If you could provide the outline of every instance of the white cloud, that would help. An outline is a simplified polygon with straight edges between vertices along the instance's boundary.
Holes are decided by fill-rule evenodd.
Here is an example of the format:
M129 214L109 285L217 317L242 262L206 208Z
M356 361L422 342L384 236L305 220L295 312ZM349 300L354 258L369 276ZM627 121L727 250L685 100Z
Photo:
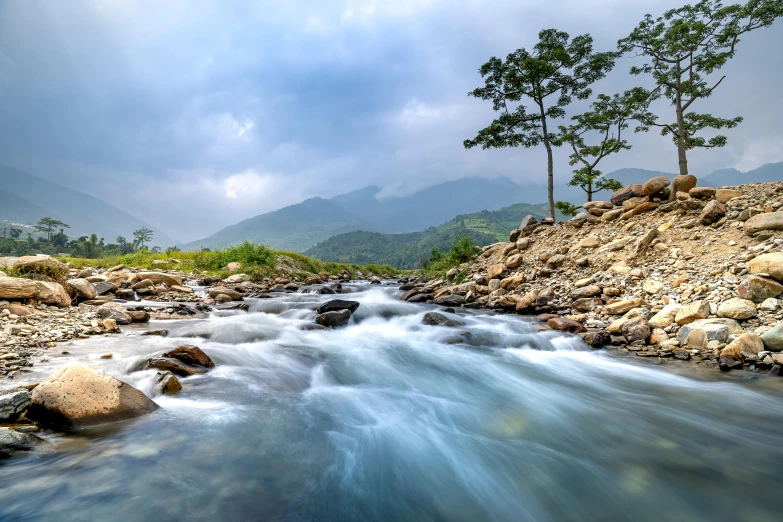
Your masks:
M269 192L273 187L275 183L275 179L273 176L260 174L254 170L250 169L247 171L227 177L222 183L222 189L226 198L228 199L241 201L243 203L252 203L267 196Z

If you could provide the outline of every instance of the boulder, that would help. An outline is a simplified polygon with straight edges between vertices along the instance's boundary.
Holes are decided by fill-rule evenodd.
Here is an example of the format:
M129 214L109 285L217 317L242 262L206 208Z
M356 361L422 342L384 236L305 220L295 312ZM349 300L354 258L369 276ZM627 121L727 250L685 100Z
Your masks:
M349 322L352 313L347 309L336 311L330 311L317 315L315 320L317 324L326 327L332 328L344 326Z
M732 298L719 305L717 312L718 317L724 317L739 320L744 320L757 316L757 309L755 304L750 300L739 298Z
M607 210L611 210L613 206L611 202L605 201L591 201L583 204L582 207L586 210L594 209L595 208Z
M235 290L230 289L223 286L216 286L208 289L208 295L213 298L216 298L221 295L227 296L230 300L235 301L242 301L244 296Z
M202 374L206 373L206 369L202 367L188 365L177 359L164 357L156 357L145 360L141 369L156 369L164 371L168 371L174 374L185 377Z
M782 322L760 336L767 351L778 352L783 351L783 324Z
M0 427L0 460L11 458L25 452L33 450L39 444L44 442L37 437L28 433L19 432L10 428Z
M230 273L235 273L241 270L243 265L239 262L229 262L224 268Z
M602 292L602 288L598 285L592 284L580 288L576 288L571 291L569 295L571 299L579 299L600 296Z
M603 308L603 312L608 315L619 315L627 312L634 308L636 308L646 305L644 299L638 298L632 298L608 304Z
M546 261L546 265L550 268L557 268L561 266L566 260L565 255L561 254L555 254Z
M94 289L97 295L104 295L108 293L112 292L117 288L115 284L107 281L100 281L94 283Z
M31 399L29 391L25 389L15 389L8 392L0 392L0 423L15 420L27 407L30 403Z
M561 317L554 317L556 318L551 318L547 321L547 325L551 328L555 330L571 333L577 333L586 332L586 328L579 322L569 319Z
M709 318L710 308L708 301L697 300L682 307L677 313L675 317L675 322L681 326L686 325L694 321Z
M130 317L132 322L137 323L142 323L149 322L150 318L151 318L150 313L142 310L126 310L125 313Z
M633 184L622 188L614 193L610 199L611 203L616 206L620 206L627 200L634 197L641 197L645 196L642 185L637 184Z
M139 280L150 280L157 284L165 283L168 286L182 286L183 282L181 276L174 275L160 272L139 272L135 274Z
M518 267L522 264L523 258L522 254L516 254L508 257L505 262L506 267L510 269L514 269Z
M515 276L507 277L500 281L500 288L502 288L509 291L514 290L524 283L526 279L524 275L513 275Z
M753 333L743 333L726 346L720 353L720 357L733 357L739 360L744 360L743 352L750 354L757 354L766 349L763 340L757 335Z
M745 280L740 283L737 288L737 293L740 298L751 300L756 303L760 303L770 298L774 298L783 294L783 284L768 278L755 275L748 275Z
M76 278L65 281L75 292L78 299L87 300L93 299L98 295L92 283L82 278Z
M215 366L211 358L198 347L193 345L181 345L161 355L164 357L177 359L189 365L196 366L201 366L207 368L211 368Z
M506 265L498 263L489 267L487 277L489 280L502 278L502 277L506 272Z
M67 266L53 258L40 256L23 256L18 258L13 265L14 269L22 273L33 273L41 275L53 276L60 274L67 274L68 270Z
M660 191L666 187L670 184L670 179L665 176L657 176L646 181L642 186L642 193L646 196L650 196Z
M585 335L583 339L587 345L594 349L601 348L611 343L611 335L605 331L599 330L600 331L590 332Z
M733 189L721 188L716 190L715 195L715 199L721 203L725 203L733 199L741 196L742 194L741 192Z
M139 390L121 381L92 369L75 366L66 366L52 375L33 389L31 405L28 410L28 416L44 425L70 429L77 429L93 425L134 418L154 411L159 407Z
M464 325L463 322L454 320L449 318L443 314L436 312L429 312L424 315L421 323L430 326L447 326L451 327Z
M170 287L170 290L174 292L193 294L194 292L192 288L185 286L174 285Z
M355 312L358 308L360 306L360 302L338 299L326 302L317 308L316 313L321 314L328 312L332 312L336 311L347 310L351 313Z
M712 187L694 187L688 191L689 197L696 199L702 199L706 200L711 199L715 196L716 189Z
M679 175L675 177L672 183L671 191L669 201L673 201L677 199L676 195L679 192L689 193L689 191L697 185L697 178L689 174L684 175Z
M572 306L573 310L577 312L590 312L595 310L598 306L602 306L603 302L601 298L597 297L592 297L588 298L583 298L577 299L573 301Z
M132 319L130 315L126 313L125 309L121 304L113 302L108 302L98 307L97 312L100 317L106 319L112 319L119 325L126 325L131 323Z
M700 330L705 332L708 341L716 340L725 343L730 335L742 333L742 329L735 319L723 318L711 318L709 319L699 319L681 327L677 333L677 338L683 345L687 340L690 333L695 330Z
M783 281L783 251L763 254L750 260L747 265L748 271L752 274L757 274L762 273L767 274L774 279L778 281Z
M621 330L623 335L628 342L641 341L645 341L651 336L651 328L647 319L641 315L625 322L623 325Z
M749 218L744 224L744 231L747 235L752 236L757 233L762 231L769 230L776 231L783 230L783 212L770 212L757 214Z
M157 393L168 395L175 394L181 390L182 386L181 384L174 374L169 371L158 371L153 379L153 387Z
M710 225L718 221L726 215L726 208L724 204L719 202L716 200L711 200L704 208L700 214L699 219L700 223L704 226Z

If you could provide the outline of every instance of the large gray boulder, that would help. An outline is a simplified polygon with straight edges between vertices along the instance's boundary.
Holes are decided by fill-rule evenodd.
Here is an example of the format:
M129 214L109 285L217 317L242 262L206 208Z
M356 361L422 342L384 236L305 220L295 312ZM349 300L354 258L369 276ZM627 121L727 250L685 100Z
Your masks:
M33 450L42 440L28 433L24 433L18 432L9 428L0 427L0 460L13 457L21 453Z
M76 278L65 281L75 291L78 298L84 300L89 300L93 299L97 296L97 292L92 283L82 278Z
M27 279L12 277L4 277L0 279L0 299L21 300L31 299L40 301L44 304L62 307L70 306L71 300L68 294L61 284L55 282L37 281Z
M769 213L760 213L749 218L744 224L744 231L746 234L751 236L759 232L767 230L783 230L783 212L771 212Z
M689 334L694 331L703 331L706 335L707 341L716 340L726 343L731 334L738 334L742 333L742 329L736 320L728 318L711 318L707 319L699 319L692 322L681 327L678 332L677 338L683 345L688 339Z
M31 401L30 393L25 389L18 389L7 392L0 392L0 422L7 422L15 419L24 411Z
M26 415L44 425L68 429L78 429L90 426L138 417L155 411L159 406L139 390L113 377L85 367L67 366L52 375L34 389L32 393L32 402Z

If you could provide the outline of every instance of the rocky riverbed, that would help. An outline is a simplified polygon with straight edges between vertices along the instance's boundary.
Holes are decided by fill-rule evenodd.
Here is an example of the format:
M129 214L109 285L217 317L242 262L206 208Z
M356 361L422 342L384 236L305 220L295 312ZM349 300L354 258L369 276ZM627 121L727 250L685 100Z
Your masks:
M699 187L694 176L680 176L672 180L660 177L621 189L608 200L585 203L584 211L569 221L556 224L546 221L539 223L530 215L510 235L510 241L487 246L476 260L450 271L447 277L435 280L415 279L403 286L405 301L437 303L444 306L481 307L526 315L537 315L543 327L580 334L590 347L614 349L659 361L674 358L727 370L742 370L780 376L783 363L783 310L780 299L783 291L783 182L719 188Z

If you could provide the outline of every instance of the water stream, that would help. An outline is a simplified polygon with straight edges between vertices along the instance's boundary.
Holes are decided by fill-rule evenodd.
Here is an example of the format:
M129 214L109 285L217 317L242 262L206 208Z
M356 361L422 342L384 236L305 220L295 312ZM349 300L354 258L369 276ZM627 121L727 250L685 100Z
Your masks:
M43 433L56 448L0 463L0 520L148 520L501 521L780 521L779 496L783 482L783 386L771 378L741 380L707 372L694 374L688 362L670 369L586 349L577 339L538 330L535 322L521 317L462 311L448 316L463 323L455 327L423 325L422 316L436 307L400 302L397 288L351 284L343 296L299 293L249 301L251 312L215 312L207 320L155 321L145 328L169 328L169 337L139 336L140 328L126 328L123 335L88 339L60 346L25 379L34 383L66 363L93 366L151 393L151 372L126 373L136 361L183 343L197 344L216 361L216 368L204 375L185 379L179 395L154 398L163 407L151 416L66 437ZM312 323L317 305L336 296L361 302L348 327L327 331L304 331L299 326Z

